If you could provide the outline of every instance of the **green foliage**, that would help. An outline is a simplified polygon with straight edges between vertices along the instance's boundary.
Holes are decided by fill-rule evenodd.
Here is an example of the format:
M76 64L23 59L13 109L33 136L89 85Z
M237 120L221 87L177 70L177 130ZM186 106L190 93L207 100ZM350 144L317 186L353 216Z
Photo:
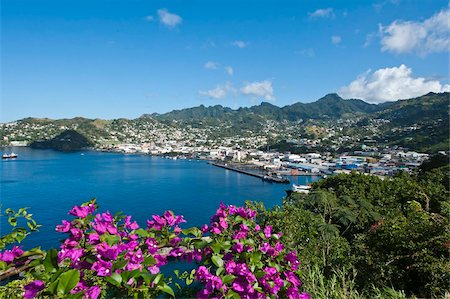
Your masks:
M444 295L450 280L449 246L450 232L449 218L450 206L448 186L449 165L438 167L426 167L428 171L422 171L415 175L401 173L396 177L383 180L377 177L358 174L340 175L332 176L313 184L313 190L307 195L294 193L285 199L282 208L277 207L267 212L261 204L249 204L258 207L260 218L283 232L290 241L286 244L297 249L306 268L304 281L306 289L318 298L402 298L407 295L437 298ZM347 269L352 275L345 277L339 277L338 272ZM397 290L404 290L404 293L385 288L390 285Z
M15 242L20 243L31 233L37 231L41 225L38 225L32 217L32 214L27 213L27 208L21 208L16 212L8 207L0 217L7 217L7 221L11 227L11 232L7 234L2 234L0 237L0 250L5 248L7 245L15 243ZM22 219L27 226L28 227L19 227L18 225Z

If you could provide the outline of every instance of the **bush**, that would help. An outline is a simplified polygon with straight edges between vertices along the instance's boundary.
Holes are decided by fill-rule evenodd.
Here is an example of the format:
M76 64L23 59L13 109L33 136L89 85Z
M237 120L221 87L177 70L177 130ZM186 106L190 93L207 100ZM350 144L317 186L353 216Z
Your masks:
M179 225L185 221L183 217L167 211L162 215L153 215L146 228L142 228L128 216L117 214L113 216L109 212L94 214L97 209L95 199L82 205L73 207L69 213L76 217L70 221L64 220L55 230L68 235L58 250L54 249L44 252L37 249L25 252L19 247L15 246L8 250L1 252L2 268L0 275L14 279L0 289L0 297L17 297L19 293L26 298L44 297L61 298L102 298L119 297L142 298L168 296L175 297L173 278L162 273L161 269L171 261L184 261L193 262L198 266L190 272L175 270L175 274L184 280L187 287L196 285L200 290L196 295L200 298L265 298L270 297L309 298L308 294L301 292L299 276L299 263L296 252L286 250L281 241L281 234L273 232L270 226L260 227L255 220L256 210L221 205L208 227L181 229ZM6 243L19 243L22 239L1 237ZM190 292L176 283L177 291L181 293Z

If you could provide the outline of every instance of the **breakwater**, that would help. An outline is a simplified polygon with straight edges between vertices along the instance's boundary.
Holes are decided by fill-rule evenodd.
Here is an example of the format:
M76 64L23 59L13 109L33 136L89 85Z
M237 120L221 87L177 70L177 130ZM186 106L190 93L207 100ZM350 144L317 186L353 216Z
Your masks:
M238 172L244 174L256 177L266 181L285 184L289 184L290 180L286 178L274 176L266 175L261 173L257 173L249 171L235 167L224 164L212 162L210 162L211 165Z

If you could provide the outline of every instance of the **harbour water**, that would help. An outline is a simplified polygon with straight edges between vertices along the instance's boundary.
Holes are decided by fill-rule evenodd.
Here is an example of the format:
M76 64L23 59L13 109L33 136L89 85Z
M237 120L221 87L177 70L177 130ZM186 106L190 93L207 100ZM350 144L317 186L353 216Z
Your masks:
M36 221L43 226L38 233L31 235L24 243L25 247L41 246L46 249L57 246L62 236L54 231L55 226L62 220L72 217L67 214L72 206L96 197L101 211L109 210L112 214L121 211L134 217L143 227L152 214L162 213L168 209L183 215L188 222L185 226L199 226L208 222L220 203L243 205L246 200L262 201L268 208L281 203L286 191L291 185L270 183L254 177L209 165L204 161L172 160L144 155L129 155L91 151L64 153L48 150L38 150L23 147L3 150L5 152L15 151L19 157L15 160L5 160L0 163L0 198L2 210L8 207L15 209L28 206ZM306 184L318 179L318 177L299 176L290 178L293 184ZM1 233L10 228L3 218L1 222Z

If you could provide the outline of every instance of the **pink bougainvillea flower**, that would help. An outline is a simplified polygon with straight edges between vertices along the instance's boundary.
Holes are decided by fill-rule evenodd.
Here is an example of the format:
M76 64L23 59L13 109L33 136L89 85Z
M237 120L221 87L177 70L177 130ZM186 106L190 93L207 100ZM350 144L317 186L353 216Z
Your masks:
M69 212L69 214L81 218L85 218L90 214L91 214L95 211L95 207L93 205L89 205L87 206L74 206Z
M75 287L69 292L72 294L74 294L87 290L89 287L85 281L81 279Z
M13 262L15 258L17 258L23 255L23 253L22 246L18 247L19 246L15 246L10 250L5 250L5 251L0 253L0 260L5 262L8 264Z
M101 292L101 288L98 286L92 286L86 291L83 297L85 299L97 299L99 296Z
M311 297L311 295L305 292L303 292L299 295L298 299L310 299Z
M159 267L155 266L151 266L147 268L151 274L156 274L160 272L160 271Z
M263 231L266 238L270 238L272 233L272 226L266 226Z
M29 299L35 298L37 294L45 288L45 285L43 281L39 280L36 280L24 286L24 289L25 291L23 295L24 298Z
M285 257L285 260L289 262L291 264L291 268L294 270L297 270L299 265L300 265L300 261L298 261L298 258L295 252L291 251L293 252L289 252Z
M135 230L139 228L139 226L136 221L131 222L131 216L126 216L125 221L124 219L124 224L125 228L127 228L131 230Z
M232 248L232 250L238 253L242 253L244 248L244 247L242 243L239 242L235 244Z
M170 226L174 226L176 222L176 219L172 211L165 211L163 215L163 216L166 220L168 225Z
M108 243L104 242L94 246L95 249L102 259L107 260L116 260L117 257L119 253L119 250L117 245L110 246Z
M201 228L202 233L204 234L209 231L208 225L206 224L204 224Z
M157 243L155 239L153 238L148 238L145 242L146 246L147 244L148 252L151 254L153 254L157 252L158 250Z
M284 273L284 277L285 275L287 281L291 283L292 286L297 287L301 285L301 282L299 278L293 272L289 271L285 271Z
M84 235L82 230L78 228L72 228L71 227L70 232L74 240L78 241L81 240L81 239Z
M100 259L98 261L94 262L94 263L92 266L92 270L96 271L98 276L110 276L111 274L112 263L108 261L104 261Z
M71 223L70 222L66 220L62 220L62 224L61 225L57 225L55 229L58 232L67 232L69 231L71 227Z

